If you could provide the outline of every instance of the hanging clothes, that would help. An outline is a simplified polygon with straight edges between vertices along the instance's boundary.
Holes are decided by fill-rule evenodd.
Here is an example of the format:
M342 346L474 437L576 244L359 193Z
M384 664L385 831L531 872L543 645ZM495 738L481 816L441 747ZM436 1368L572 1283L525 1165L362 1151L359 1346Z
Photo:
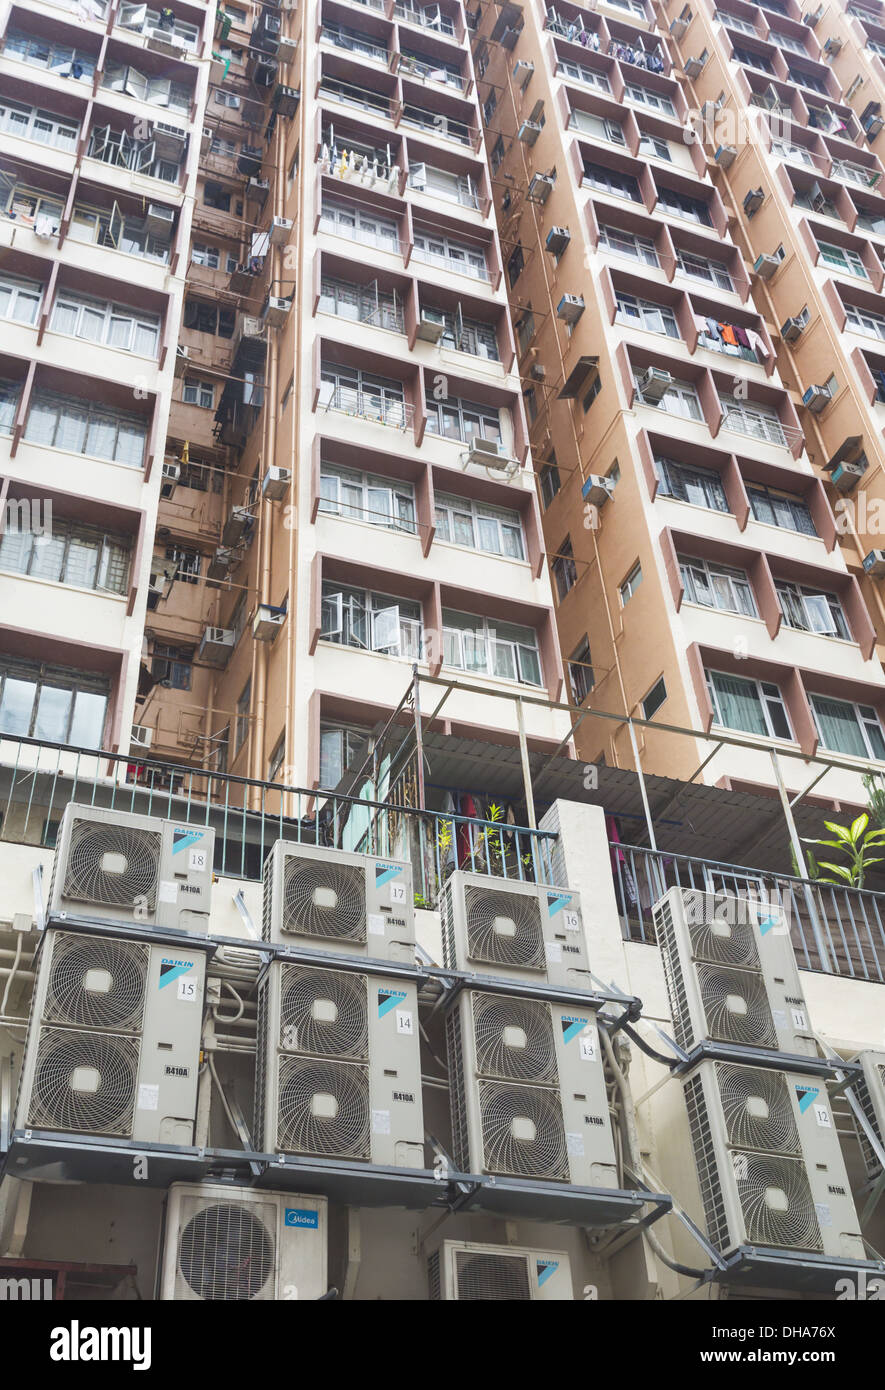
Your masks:
M756 354L757 358L766 362L770 354L768 349L762 337L754 330L748 328L747 335L751 350Z
M705 321L707 334L717 343L722 342L722 337L719 324L716 320L708 317Z
M734 327L729 324L720 322L718 325L722 341L728 345L735 347L739 346Z
M738 345L742 348L750 349L751 346L747 331L742 327L737 325L732 329L737 340Z
M475 871L484 872L484 865L475 861L475 854L477 843L477 826L469 825L462 821L458 824L457 837L458 861L459 867L471 869L475 866ZM478 808L471 794L466 793L459 799L459 814L474 820L478 815Z

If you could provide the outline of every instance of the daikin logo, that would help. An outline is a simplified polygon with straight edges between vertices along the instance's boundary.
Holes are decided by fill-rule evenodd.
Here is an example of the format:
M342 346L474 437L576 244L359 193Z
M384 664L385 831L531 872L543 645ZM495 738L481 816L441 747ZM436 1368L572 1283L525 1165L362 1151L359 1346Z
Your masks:
M191 970L195 962L171 958L161 958L159 985L161 989Z
M540 1259L536 1261L536 1269L539 1288L556 1272L559 1267L558 1261Z
M375 875L376 887L379 887L402 874L403 869L402 865L387 863L376 862L375 867Z
M388 1012L406 999L406 993L403 991L398 991L390 989L378 989L378 1009L379 1017L384 1017Z
M173 855L177 854L183 850L199 843L204 837L204 832L180 828L173 829Z
M760 919L759 924L760 935L764 936L773 928L778 925L779 919L775 914L769 914L766 918Z
M796 1085L795 1088L797 1094L800 1113L804 1114L808 1110L820 1093L819 1088L813 1088L808 1086Z
M579 1035L589 1026L589 1019L584 1017L561 1015L561 1025L563 1033L563 1041L568 1042Z
M548 913L552 917L570 904L571 898L571 894L556 894L548 892L547 897Z

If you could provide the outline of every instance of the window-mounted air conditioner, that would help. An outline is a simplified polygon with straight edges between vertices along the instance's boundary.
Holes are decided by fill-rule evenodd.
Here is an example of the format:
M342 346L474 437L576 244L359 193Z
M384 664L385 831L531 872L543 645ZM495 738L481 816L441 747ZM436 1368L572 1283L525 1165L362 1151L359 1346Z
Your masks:
M514 66L513 71L514 80L521 84L523 92L527 84L534 72L534 63L528 60L518 60Z
M146 230L152 235L160 239L170 240L175 220L175 212L173 208L149 203L145 219Z
M264 326L261 318L257 316L242 314L238 322L238 339L257 339L264 340Z
M566 294L561 297L556 309L557 317L562 321L568 324L575 324L584 312L585 306L583 296L579 295Z
M439 343L445 330L445 324L442 317L436 317L432 311L422 310L419 324L417 330L417 336L420 340L435 344Z
M770 280L780 267L782 263L781 259L776 256L765 254L761 254L756 258L753 268L755 273L763 280Z
M236 636L234 630L211 626L204 630L198 653L198 659L209 665L220 667L226 665L235 646Z
M558 256L562 254L570 243L570 233L568 228L554 226L549 230L545 240L545 248L547 252Z
M298 49L298 40L291 37L287 37L280 36L277 56L282 63L294 61L297 55Z
M130 747L150 748L152 743L153 728L149 726L132 725L131 728Z
M217 548L210 559L207 571L207 581L216 583L227 578L236 559L234 550L229 547L222 547Z
M517 1301L574 1299L568 1253L561 1251L537 1250L511 1246L485 1245L446 1240L428 1259L429 1300L470 1301L497 1299Z
M147 42L146 47L152 51L171 57L183 60L188 56L187 49L174 33L168 30L152 29L146 31Z
M497 441L491 441L477 436L472 439L466 455L466 463L489 466L497 469L508 470L512 469L516 462L510 455L504 445Z
M292 306L292 299L270 296L265 303L262 316L264 322L274 329L284 326Z
M714 157L716 164L722 168L728 168L733 163L737 153L736 148L730 145L720 145L716 150Z
M254 615L252 628L254 640L272 643L285 621L287 610L266 604L259 604Z
M163 462L162 469L161 497L165 499L171 498L181 477L181 465L176 462Z
M582 485L582 498L601 509L612 496L616 485L611 479L598 475L589 475Z
M269 191L269 180L254 176L248 178L246 188L247 196L257 199L263 202L266 198Z
M802 404L813 413L821 413L831 401L831 395L829 389L825 386L815 384L809 387L802 395Z
M752 217L757 212L764 202L764 191L760 188L748 190L743 199L743 208L748 217Z
M209 154L214 136L211 128L206 127L202 130L200 152L202 157Z
M844 462L837 465L830 474L830 480L836 489L844 494L853 490L866 471L866 465L855 462Z
M525 120L520 126L518 132L518 139L529 146L533 146L541 132L542 126L535 121Z
M261 489L264 498L271 501L280 501L285 499L289 493L291 477L291 469L279 466L269 466L266 471L262 480Z
M824 53L831 57L837 55L841 50L843 46L843 42L842 38L834 35L828 38L824 44Z
M154 122L152 129L152 138L156 145L156 152L159 157L179 163L182 159L187 145L187 132L177 126L163 122Z
M251 532L254 524L252 515L248 507L233 506L222 531L222 544L227 547L235 547L245 540Z
M699 77L705 65L706 60L700 57L692 57L686 60L683 70L686 76L693 80Z
M819 21L822 17L824 12L825 6L822 4L815 10L804 16L802 22L810 28L814 29Z
M555 184L555 179L550 175L536 172L530 180L527 192L527 196L530 201L542 204L546 202Z
M661 401L673 384L673 377L669 372L655 367L649 367L639 378L637 384L639 392L644 400L657 403Z
M530 375L533 380L543 382L546 378L546 367L541 363L533 363L530 368Z
M682 15L678 16L670 23L669 28L670 33L677 41L681 41L688 29L691 19L690 13L688 17Z
M805 325L805 321L797 317L789 317L782 326L781 331L781 337L784 342L791 343L797 341L804 330Z
M885 550L881 549L873 549L863 559L863 567L865 574L871 577L878 578L885 577Z
M282 117L294 117L297 112L300 101L300 90L278 83L274 90L271 100L271 108Z
M282 217L273 217L270 229L270 240L272 245L284 245L288 243L293 227L293 220Z

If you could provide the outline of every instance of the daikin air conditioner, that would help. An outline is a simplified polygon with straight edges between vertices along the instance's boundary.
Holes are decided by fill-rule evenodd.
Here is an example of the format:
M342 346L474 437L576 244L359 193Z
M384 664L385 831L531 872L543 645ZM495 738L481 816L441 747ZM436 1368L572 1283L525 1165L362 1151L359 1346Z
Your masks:
M211 828L71 802L65 809L59 829L48 901L49 919L76 916L118 924L206 934L209 920L215 832Z
M160 1300L193 1301L223 1301L316 1300L327 1292L327 1254L328 1234L326 1198L209 1183L193 1184L173 1183L169 1189L165 1218L163 1255L159 1278Z
M353 971L329 969L277 960L268 967L259 989L259 1063L256 1074L256 1146L266 1153L334 1158L417 1169L424 1168L424 1135L416 985L412 981Z
M659 403L673 385L673 377L669 372L655 367L649 367L638 379L637 384L640 394L645 401Z
M298 40L293 37L280 37L279 43L278 54L280 62L284 63L293 61L297 55L298 47Z
M596 1017L592 1009L552 1005L546 1001L466 990L459 995L446 1020L454 1159L460 1172L534 1179L601 1188L617 1188L618 1176Z
M270 465L266 470L261 485L262 494L267 500L276 501L285 500L289 493L291 478L291 470L281 466Z
M853 1059L863 1067L863 1076L854 1089L866 1119L880 1147L885 1151L885 1051L866 1050ZM857 1125L858 1137L868 1176L873 1180L882 1172L882 1164L862 1128Z
M456 870L447 879L440 901L444 964L449 968L479 973L503 979L535 982L580 989L591 989L587 951L578 895L567 890L521 881Z
M409 863L345 852L309 843L277 840L265 863L263 879L263 939L277 945L290 945L336 953L413 964L415 935L412 871Z
M204 630L198 651L198 660L212 666L223 667L229 659L236 644L236 632L232 629L226 629L215 626L208 626Z
M216 583L227 578L236 561L236 556L234 550L228 547L218 547L210 558L207 570L207 580Z
M188 1146L193 1144L206 964L203 950L164 946L51 928L42 936L20 1085L17 1118L17 1128Z
M430 1300L487 1301L574 1300L569 1257L567 1252L529 1249L517 1247L475 1244L444 1240L428 1259L428 1291Z
M696 890L673 888L654 905L653 914L658 944L661 949L676 1041L689 1052L705 1039L806 1056L818 1055L804 998L785 914L776 906L727 894L709 894Z
M789 1072L729 1063L703 1062L683 1085L709 1240L726 1256L745 1246L767 1251L815 1253L845 1259L865 1259L865 1250L833 1116L823 1080Z

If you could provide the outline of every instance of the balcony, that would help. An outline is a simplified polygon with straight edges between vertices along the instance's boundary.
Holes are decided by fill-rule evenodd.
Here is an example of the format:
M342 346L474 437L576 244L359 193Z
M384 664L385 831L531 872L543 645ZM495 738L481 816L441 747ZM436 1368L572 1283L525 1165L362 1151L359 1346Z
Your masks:
M413 423L415 411L414 404L386 392L350 386L342 383L323 381L320 391L318 409L334 412L380 424L405 432Z

